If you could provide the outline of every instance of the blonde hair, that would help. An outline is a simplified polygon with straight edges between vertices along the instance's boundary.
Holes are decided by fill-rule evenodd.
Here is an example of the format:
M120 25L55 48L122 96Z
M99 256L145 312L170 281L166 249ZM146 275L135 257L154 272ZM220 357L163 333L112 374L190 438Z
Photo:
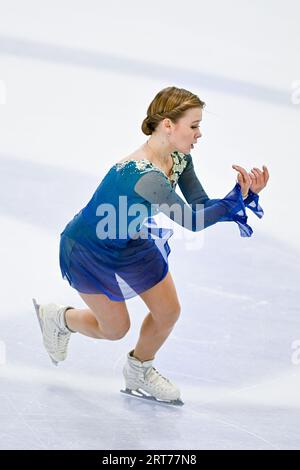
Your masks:
M184 114L186 110L197 107L204 108L205 104L198 96L183 88L171 87L167 87L158 92L157 94L150 104L147 111L147 116L143 121L141 126L142 132L146 135L151 135L155 130L157 126L163 119L168 118L175 124Z

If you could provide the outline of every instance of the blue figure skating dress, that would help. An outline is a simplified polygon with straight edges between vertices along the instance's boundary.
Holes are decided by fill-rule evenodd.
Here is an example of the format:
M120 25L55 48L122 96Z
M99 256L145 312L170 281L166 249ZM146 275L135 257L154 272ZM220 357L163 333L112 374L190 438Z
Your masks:
M117 163L111 167L87 204L67 225L60 235L60 244L59 261L62 275L74 289L82 293L95 294L104 294L114 301L123 301L137 295L154 286L166 276L168 271L168 257L171 251L168 241L173 234L172 228L157 227L155 215L161 212L188 230L199 231L218 222L232 221L238 224L241 236L246 237L252 235L252 229L247 223L246 206L259 217L263 217L263 211L258 202L258 195L249 190L248 198L243 200L239 183L222 199L209 199L195 173L191 155L176 151L172 153L173 165L170 177L148 160L127 160ZM188 204L176 192L177 183Z

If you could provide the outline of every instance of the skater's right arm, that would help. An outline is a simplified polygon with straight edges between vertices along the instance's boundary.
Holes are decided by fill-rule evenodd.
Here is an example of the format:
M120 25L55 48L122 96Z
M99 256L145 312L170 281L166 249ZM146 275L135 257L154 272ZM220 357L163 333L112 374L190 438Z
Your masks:
M214 224L222 219L222 217L228 217L232 214L239 213L242 221L246 224L247 218L239 183L237 183L232 190L224 198L217 201L209 207L204 207L204 204L196 203L196 209L185 203L183 199L178 195L172 187L168 179L161 171L157 171L153 169L141 175L134 187L135 192L145 200L156 206L156 212L162 212L172 220L187 229L194 232L200 231Z

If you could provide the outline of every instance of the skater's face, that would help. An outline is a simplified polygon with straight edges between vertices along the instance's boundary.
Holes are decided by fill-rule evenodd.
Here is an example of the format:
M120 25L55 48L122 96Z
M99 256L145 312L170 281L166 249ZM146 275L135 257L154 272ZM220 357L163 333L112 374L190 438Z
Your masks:
M173 130L171 138L173 144L180 153L189 154L191 150L197 142L197 141L202 135L199 126L200 122L202 119L202 110L199 106L199 108L192 108L186 111L183 117L178 120L173 126Z

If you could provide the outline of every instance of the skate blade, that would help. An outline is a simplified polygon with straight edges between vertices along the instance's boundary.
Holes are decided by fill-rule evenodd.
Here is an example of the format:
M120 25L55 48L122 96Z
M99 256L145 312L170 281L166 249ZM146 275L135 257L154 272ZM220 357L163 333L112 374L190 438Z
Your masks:
M35 298L32 299L36 314L39 324L41 332L43 333L42 329L41 318L40 320L39 309L40 305L37 303ZM48 352L48 355L50 358L52 362L55 366L58 366L58 362L53 359Z
M184 402L180 399L172 400L166 400L158 399L151 395L147 394L142 390L141 389L133 390L127 388L123 389L125 390L121 389L120 392L130 396L132 397L139 398L146 400L150 402L154 402L159 404L163 404L175 406L183 406Z

